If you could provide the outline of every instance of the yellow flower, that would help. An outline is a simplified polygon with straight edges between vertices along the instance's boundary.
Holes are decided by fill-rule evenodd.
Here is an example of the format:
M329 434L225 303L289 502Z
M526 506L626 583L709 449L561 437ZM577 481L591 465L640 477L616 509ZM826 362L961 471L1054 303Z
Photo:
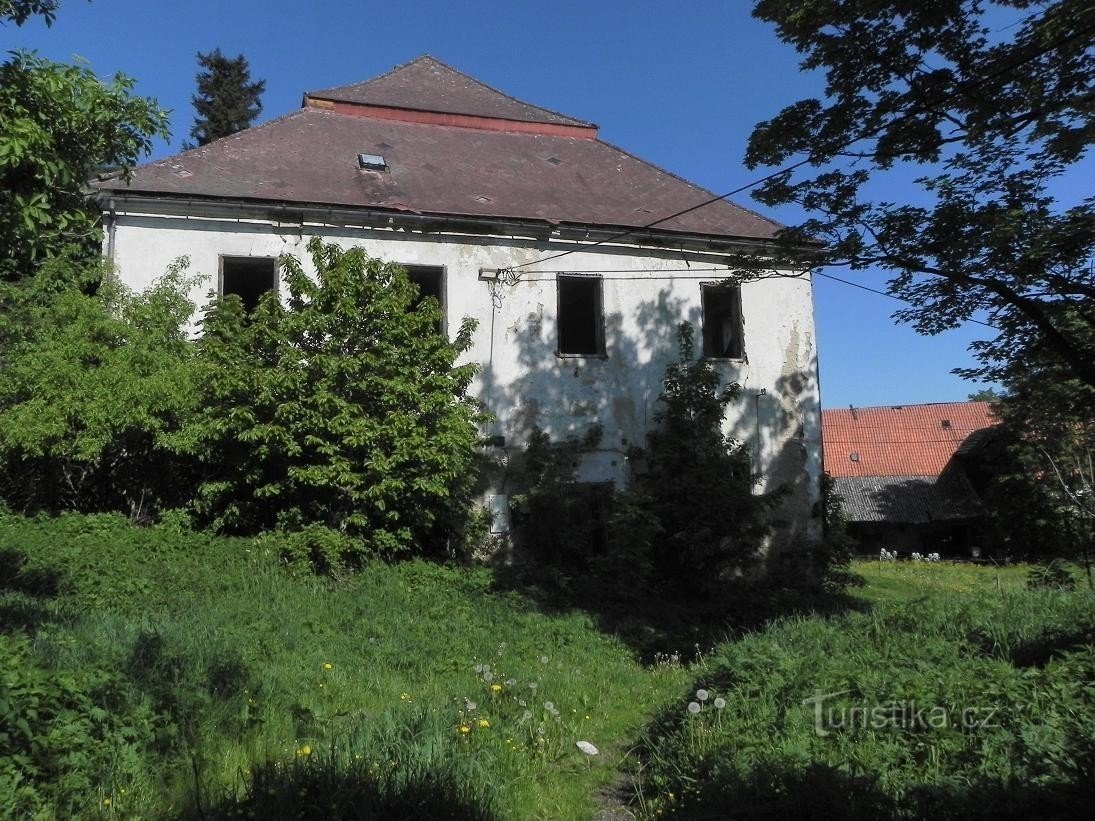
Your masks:
M326 671L329 671L333 669L333 665L330 663L324 663L322 668Z
M484 718L480 718L477 723L479 728L484 729L489 729L490 725L488 720Z
M466 734L470 733L471 728L467 725L461 724L458 731L462 734Z
M411 701L412 699L409 693L404 692L400 694L400 700L407 702Z
M103 806L105 806L109 807L111 804L111 799L109 798L104 798L102 804L103 802Z
M298 756L305 757L310 756L312 752L312 748L308 745L305 745L298 749L297 754Z
M496 694L501 692L503 688L500 684L495 683L491 685L490 690L491 692Z

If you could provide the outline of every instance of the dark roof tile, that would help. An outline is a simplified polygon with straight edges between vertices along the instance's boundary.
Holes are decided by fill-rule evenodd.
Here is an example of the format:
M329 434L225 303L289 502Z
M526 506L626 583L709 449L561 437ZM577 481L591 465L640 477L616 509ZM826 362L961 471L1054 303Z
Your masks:
M128 184L118 179L93 183L100 190L206 198L223 198L409 211L427 214L538 220L578 225L635 228L710 199L711 193L599 140L540 134L510 133L356 116L306 107L281 118L181 154L137 168ZM659 230L723 237L771 238L781 226L733 203L718 201L657 226ZM390 170L381 172L359 170L356 157L361 152L383 154Z

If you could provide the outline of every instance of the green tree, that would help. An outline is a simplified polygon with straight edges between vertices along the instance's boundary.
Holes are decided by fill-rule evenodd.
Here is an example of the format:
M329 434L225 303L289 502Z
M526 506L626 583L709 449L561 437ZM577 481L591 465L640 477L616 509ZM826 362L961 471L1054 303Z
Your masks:
M808 239L826 243L812 263L881 269L890 273L889 292L912 305L896 315L924 333L934 334L977 316L987 316L1000 335L974 347L980 363L969 375L996 382L1033 346L1053 354L1077 380L1095 387L1095 357L1088 343L1095 318L1095 200L1079 166L1095 137L1095 6L1082 0L758 0L753 15L776 26L779 36L803 54L802 67L825 72L825 99L802 99L755 128L746 154L749 167L791 165L759 188L754 196L767 205L799 204L811 217L783 235L790 255ZM892 199L888 173L919 166L918 190L903 203ZM1071 173L1080 181L1078 197L1061 196ZM1071 320L1063 321L1059 305L1077 306Z
M196 78L198 93L191 98L197 115L189 136L200 146L249 128L262 109L260 97L265 88L265 80L252 81L247 59L242 54L234 58L224 57L219 48L207 53L198 53L197 57L200 68Z
M195 306L184 296L190 285L181 262L149 290L139 294L128 291L110 273L69 253L49 259L5 307L4 347L0 368L0 496L9 506L22 510L120 511L138 520L152 516L162 507L187 504L193 490L169 440L193 410L196 392L192 377L192 347L183 330ZM87 293L92 283L98 283L94 296Z
M967 400L971 402L986 402L993 403L999 401L1005 395L999 392L994 388L984 388L968 394Z
M21 25L33 16L42 16L47 26L53 23L60 0L0 0L0 18L14 21L17 25Z
M678 329L679 359L667 367L655 420L656 426L649 436L645 456L647 470L638 477L639 491L649 499L649 507L664 534L655 548L654 563L664 577L678 579L684 586L716 595L727 580L756 561L767 528L762 511L769 500L753 493L754 482L747 447L722 432L726 407L740 396L741 388L736 382L722 387L718 371L703 358L695 359L694 328L685 322Z
M419 293L402 268L367 257L362 249L341 250L316 238L308 244L317 274L311 279L294 257L282 258L285 300L269 292L249 316L236 296L215 301L205 313L199 349L202 412L180 445L199 457L206 468L196 505L204 521L231 532L255 532L277 528L292 532L318 524L347 538L344 560L442 550L456 512L466 511L476 475L479 409L466 393L477 366L454 363L470 344L474 323L464 320L454 342L438 333L439 307L433 298L416 305Z
M167 114L154 101L132 95L133 81L120 74L104 84L86 67L62 65L21 51L0 65L0 279L12 281L32 274L39 262L73 243L97 251L100 239L99 210L87 200L85 185L98 169L107 166L119 168L124 175L151 149L152 136L167 136Z
M1000 441L996 449L996 470L986 498L1000 526L1000 540L1015 553L1080 558L1089 569L1095 548L1095 388L1076 378L1051 350L1031 346L1005 379L1006 393L993 404L1001 420ZM1082 320L1062 317L1057 320L1075 335L1091 334Z

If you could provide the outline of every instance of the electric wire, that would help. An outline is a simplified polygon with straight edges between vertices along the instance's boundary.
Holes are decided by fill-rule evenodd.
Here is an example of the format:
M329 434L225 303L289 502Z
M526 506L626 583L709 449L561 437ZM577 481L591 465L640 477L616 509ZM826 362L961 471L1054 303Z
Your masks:
M654 227L750 189L777 177L785 175L813 162L815 154L811 153L805 158L738 187L724 194L714 196L695 205L641 226L628 229L606 238L536 260L508 267L508 271L513 271L564 257L568 255L606 244ZM1053 51L1084 35L1095 32L1095 25L1075 31L1069 35L1053 42L1025 58L982 77L973 82L959 83L956 88L931 103L933 107L959 94L969 95L973 89L1016 69ZM912 116L910 111L843 142L836 148L836 152L864 139L868 139Z

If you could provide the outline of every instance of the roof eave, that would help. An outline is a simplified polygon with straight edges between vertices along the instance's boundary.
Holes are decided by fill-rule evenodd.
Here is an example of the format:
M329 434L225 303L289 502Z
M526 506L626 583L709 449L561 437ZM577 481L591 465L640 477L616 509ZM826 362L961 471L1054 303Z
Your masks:
M571 241L604 248L641 246L669 250L696 251L708 254L740 255L745 254L770 255L779 247L775 238L687 232L607 224L560 222L539 218L413 211L394 208L368 207L316 202L309 203L255 198L228 198L108 187L111 181L97 182L93 199L105 210L126 212L125 203L140 204L146 213L187 216L179 211L200 211L202 216L232 216L233 220L246 211L261 219L276 214L287 215L294 221L372 227L398 227L435 234L452 227L465 232L496 235L501 227L508 234L542 240Z

